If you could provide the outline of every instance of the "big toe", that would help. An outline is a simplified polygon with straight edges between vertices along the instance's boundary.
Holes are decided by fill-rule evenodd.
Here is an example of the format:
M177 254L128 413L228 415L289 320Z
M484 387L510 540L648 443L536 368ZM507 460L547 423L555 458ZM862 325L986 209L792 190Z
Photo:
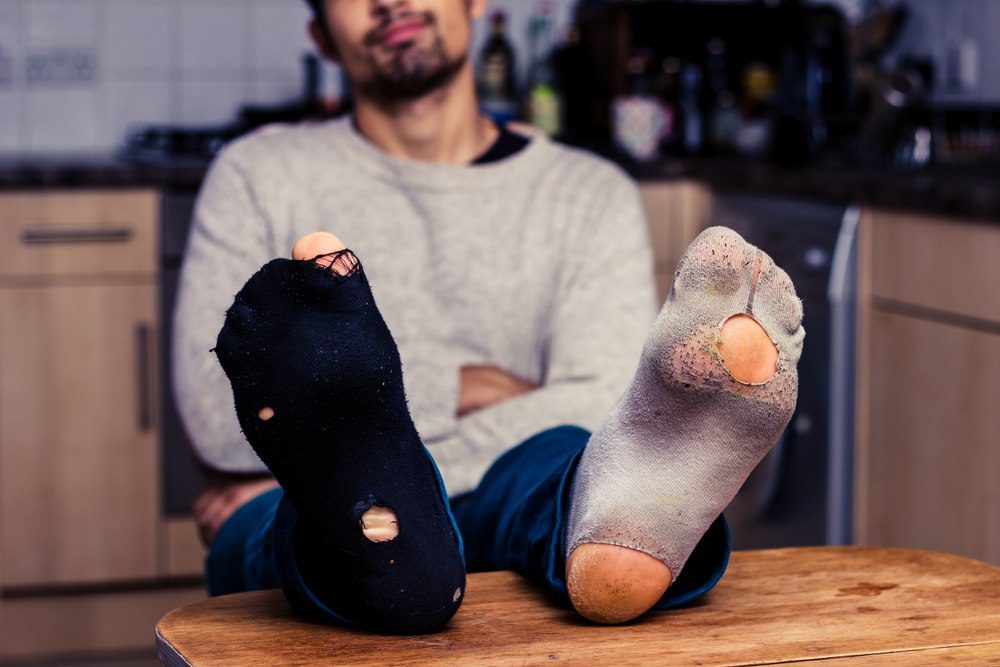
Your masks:
M298 239L293 246L291 253L293 259L300 260L314 260L317 265L327 268L340 275L347 275L355 268L357 261L340 238L330 232L317 231L305 235Z

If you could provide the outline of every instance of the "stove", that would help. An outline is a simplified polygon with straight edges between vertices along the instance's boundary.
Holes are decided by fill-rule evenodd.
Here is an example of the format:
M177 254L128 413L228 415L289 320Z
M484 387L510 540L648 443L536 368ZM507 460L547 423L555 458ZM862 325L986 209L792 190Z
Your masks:
M202 127L190 127L163 125L155 125L140 127L129 132L124 146L119 152L119 157L128 162L146 165L169 166L206 166L231 141L248 132L250 128L234 125Z

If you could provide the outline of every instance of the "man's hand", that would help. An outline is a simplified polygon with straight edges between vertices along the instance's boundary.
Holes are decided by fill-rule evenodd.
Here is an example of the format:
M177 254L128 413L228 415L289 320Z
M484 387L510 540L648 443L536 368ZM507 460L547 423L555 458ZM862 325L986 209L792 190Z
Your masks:
M481 365L461 367L457 412L457 416L463 416L471 412L491 406L537 389L540 385L524 380L494 366Z
M192 507L201 540L206 547L210 547L218 531L229 517L241 506L258 495L278 486L277 481L269 475L239 475L216 473L209 481L206 487L195 500Z

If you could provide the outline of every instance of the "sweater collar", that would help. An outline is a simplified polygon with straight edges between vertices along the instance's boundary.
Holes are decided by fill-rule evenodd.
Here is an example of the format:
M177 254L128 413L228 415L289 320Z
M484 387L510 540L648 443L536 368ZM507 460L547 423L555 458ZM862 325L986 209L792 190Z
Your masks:
M545 134L535 133L527 137L529 144L513 155L502 160L474 166L468 165L435 164L397 157L386 154L358 131L350 116L325 122L325 133L343 149L343 155L353 164L374 176L398 185L422 189L491 189L513 178L524 178L525 172L541 167L551 141Z

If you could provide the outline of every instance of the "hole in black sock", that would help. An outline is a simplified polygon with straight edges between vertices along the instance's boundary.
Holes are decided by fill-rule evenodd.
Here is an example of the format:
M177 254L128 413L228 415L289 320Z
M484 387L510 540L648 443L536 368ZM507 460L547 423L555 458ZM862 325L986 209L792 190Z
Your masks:
M332 275L343 278L348 278L355 274L360 269L360 262L355 254L349 249L345 249L329 253L318 255L310 260L323 270Z
M365 538L373 542L387 542L396 538L399 533L399 522L396 514L390 508L380 505L372 505L361 517L359 522Z

